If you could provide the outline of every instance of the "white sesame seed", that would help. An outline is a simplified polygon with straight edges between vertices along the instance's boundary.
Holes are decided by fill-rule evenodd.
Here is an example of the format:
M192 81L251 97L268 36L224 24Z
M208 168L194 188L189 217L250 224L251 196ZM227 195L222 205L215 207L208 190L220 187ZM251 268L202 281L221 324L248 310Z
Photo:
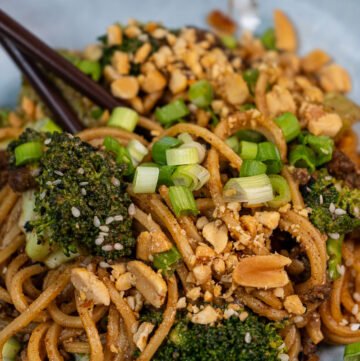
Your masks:
M359 307L358 304L355 304L352 309L351 312L353 315L357 315L359 311Z
M85 186L89 184L89 182L80 182L79 185L81 186Z
M118 215L114 217L114 220L117 221L123 221L123 216L122 215Z
M348 325L349 322L345 319L343 319L338 323L342 326L344 326Z
M84 169L83 168L79 168L77 171L77 173L82 175L83 173L84 175Z
M345 215L347 212L345 210L338 208L337 209L336 208L334 212L335 214L340 216L341 215Z
M349 325L351 326L350 327L351 331L355 331L359 330L360 326L360 324L358 323L353 323Z
M323 195L320 195L319 197L319 201L322 206L323 203Z
M100 232L99 235L101 237L107 237L109 234L110 233L104 232Z
M328 233L328 236L333 239L336 240L340 238L340 237L339 233Z
M327 176L323 178L328 181L332 180L332 177L331 176Z
M246 332L244 339L247 344L251 343L251 336L249 332Z
M130 216L134 216L136 212L136 209L134 204L133 203L131 204L130 205L128 209L128 213Z
M54 173L60 176L63 176L64 175L61 171L55 170Z
M111 181L113 185L117 187L120 186L120 182L117 178L113 177L112 177Z
M346 270L344 265L337 265L336 267L337 271L340 275L344 275Z
M107 268L111 267L107 262L101 261L99 264L100 267L103 268Z
M294 322L296 323L300 323L304 321L304 318L301 316L297 316L294 318Z
M99 229L104 232L109 232L109 227L104 225L102 226L100 226Z
M353 296L354 300L358 302L360 302L360 293L356 292L353 294Z
M47 145L51 143L51 139L49 138L45 140L44 143L46 145Z
M93 223L95 227L99 227L101 223L100 222L99 218L96 216L94 216Z
M312 192L311 188L307 187L306 188L307 192L311 193Z
M105 251L112 251L113 250L113 246L110 244L102 246L102 250Z
M118 243L115 243L114 245L114 249L117 250L122 250L124 248L122 244Z
M95 241L95 244L99 246L100 245L104 242L104 239L99 237L99 239L98 237Z
M108 217L107 217L105 221L105 225L106 223L107 225L112 223L114 221L114 217L110 217L112 216Z
M78 218L80 215L81 214L79 209L75 207L72 207L71 209L72 215L76 218Z
M81 189L81 194L85 196L87 193L86 189L82 188Z
M278 348L278 350L281 350L285 348L286 347L285 343L282 343Z
M290 358L289 357L287 354L280 354L279 356L279 360L282 361L289 361Z
M335 203L330 203L329 209L331 213L334 213L336 208L334 204Z
M44 191L39 195L41 196L39 196L42 201L44 199L46 195L46 191Z
M58 180L53 181L53 185L57 185L61 184L62 181L60 179L56 179Z
M46 185L51 186L52 184L52 182L51 181L47 181L46 184Z

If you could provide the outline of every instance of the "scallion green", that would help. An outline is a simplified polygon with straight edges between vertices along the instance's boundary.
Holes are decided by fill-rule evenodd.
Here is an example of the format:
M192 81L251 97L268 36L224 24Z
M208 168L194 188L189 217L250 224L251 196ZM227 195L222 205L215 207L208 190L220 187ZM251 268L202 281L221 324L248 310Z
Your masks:
M199 80L191 85L189 88L188 95L190 101L197 106L201 108L205 108L209 106L211 103L213 99L213 89L210 83L206 80Z
M248 129L244 129L237 132L236 135L240 141L241 140L242 140L250 142L258 143L264 140L264 136L260 133L256 131Z
M264 32L260 38L261 41L264 47L269 50L276 50L276 39L275 32L273 28L269 28Z
M239 178L233 178L228 181L225 185L223 191L223 195L226 202L246 202L251 205L251 204L255 204L264 203L273 200L273 192L269 177L265 174L255 176Z
M298 137L301 139L301 143L309 146L314 152L316 156L316 166L320 166L328 162L332 159L332 156L334 148L334 140L327 136L316 136L312 134L307 134L302 137Z
M176 148L182 144L182 140L172 137L165 136L159 140L154 143L152 149L152 158L157 164L164 165L166 164L166 150L174 148Z
M358 343L354 343L346 345L344 351L344 356L343 361L359 361L360 359L360 342L356 342Z
M255 90L256 83L259 76L259 70L257 69L249 69L245 71L244 70L243 77L244 79L247 84L251 94L254 94Z
M237 137L237 136L234 135L226 139L225 142L234 152L238 153L239 151L239 141Z
M178 99L160 108L157 108L155 112L155 116L158 121L162 124L165 125L169 125L175 121L183 117L187 116L190 112L183 99Z
M342 262L342 248L344 236L342 235L337 239L336 239L329 237L326 242L327 253L329 257L328 262L328 270L329 276L331 280L335 280L339 278L340 277L339 268L341 266Z
M62 130L55 122L48 118L45 118L35 123L34 129L39 131L42 132L47 132L52 133L56 132L61 133L62 131Z
M34 231L30 232L26 232L26 241L25 252L29 257L32 260L37 262L42 261L49 255L50 251L50 246L47 242L43 241L44 242L39 242L37 235Z
M19 341L14 337L12 337L7 340L3 346L2 351L2 357L4 361L13 361L17 359L18 354L21 349L21 345Z
M199 212L197 208L196 203L194 197L192 193L188 188L181 186L170 186L169 189L169 196L173 211L177 216L188 215L197 215Z
M172 176L177 167L176 166L172 166L164 165L165 166L161 166L160 169L158 181L158 186L163 185L170 186L174 185L174 183L172 179Z
M255 160L244 160L241 166L240 171L240 177L246 177L253 176L266 173L267 167L263 162Z
M198 150L194 147L191 147L187 148L182 148L170 149L166 150L166 155L167 165L176 165L195 164L199 162L199 157Z
M238 42L235 36L231 35L225 35L221 37L221 41L226 48L231 49L236 49Z
M314 151L310 148L304 145L300 144L295 146L290 150L289 157L289 163L294 166L300 168L308 168L311 173L315 171L316 165L316 157Z
M155 193L158 182L159 174L159 168L157 167L142 166L138 166L135 171L133 182L133 193Z
M297 118L294 114L290 112L287 112L274 119L276 124L280 127L285 138L286 142L289 142L296 138L300 133L301 129L300 124Z
M277 148L272 142L266 141L267 142L262 142L258 144L258 151L256 159L266 164L267 168L267 173L270 174L275 174L280 172L282 168L282 164L280 156L280 154Z
M50 254L44 261L45 265L50 269L54 269L65 263L66 263L80 256L80 254L78 253L70 253L70 255L65 255L64 251L62 249L58 249Z
M100 63L97 61L90 60L84 59L85 60L81 60L76 64L79 70L80 70L87 75L90 75L93 80L95 81L99 81L101 77L102 73L102 69Z
M32 142L28 142L20 145L15 148L14 152L15 156L16 166L24 165L27 164L31 163L40 159L43 153L43 145L39 142L34 142L36 141Z
M165 273L167 273L173 271L176 265L181 259L181 255L177 249L175 248L177 247L173 247L168 251L156 254L153 255L153 264L156 269L160 270Z
M106 136L104 139L103 144L106 150L113 153L117 155L119 152L122 146L116 139L110 136Z
M244 141L240 141L239 144L239 154L241 158L245 160L248 159L254 159L257 157L258 149L258 144L252 142Z
M148 149L139 141L135 139L132 139L128 144L127 149L131 157L132 161L135 166L139 164L144 158L148 153Z
M112 127L117 127L121 128L130 132L133 132L137 124L139 117L137 113L133 110L129 108L125 107L116 107L112 112L107 124Z
M173 174L172 177L175 186L185 186L191 190L197 190L203 187L208 181L210 177L208 170L200 165L196 164L189 165L183 165L178 167Z
M290 202L291 200L291 195L289 186L286 180L286 179L279 175L269 175L269 177L273 191L274 197L274 199L268 202L268 205L273 208L278 208Z

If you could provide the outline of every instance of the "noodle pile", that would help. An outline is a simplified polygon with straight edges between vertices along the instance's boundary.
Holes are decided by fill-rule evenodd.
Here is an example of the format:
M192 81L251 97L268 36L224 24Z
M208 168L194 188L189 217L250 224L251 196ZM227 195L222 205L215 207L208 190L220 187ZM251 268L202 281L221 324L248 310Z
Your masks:
M293 167L286 165L281 172L289 185L292 201L277 209L272 209L263 204L252 206L223 200L223 187L228 178L239 171L244 160L224 141L242 129L256 130L277 146L283 163L287 164L288 146L281 130L273 120L280 113L293 112L298 114L304 128L309 129L319 108L327 117L332 111L321 107L327 92L345 92L349 90L348 76L345 70L327 60L327 54L313 52L301 59L294 53L297 39L291 38L288 43L281 38L281 29L276 28L281 52L266 50L259 40L245 33L232 59L226 50L218 49L213 33L204 33L204 40L196 42L195 29L183 29L183 35L173 39L174 56L182 57L191 82L198 78L207 78L218 92L212 106L219 120L217 125L211 124L210 116L200 108L191 109L191 122L174 124L164 129L153 117L154 106L164 98L168 101L182 97L186 90L166 91L164 86L151 92L146 89L146 76L154 76L156 61L161 63L160 54L169 52L163 44L153 64L142 70L142 92L129 97L119 89L119 65L114 61L104 69L106 79L114 95L126 101L142 115L138 124L139 134L105 126L108 115L105 111L97 124L77 134L80 138L96 147L101 147L105 137L111 136L125 146L136 139L150 150L155 141L165 136L175 137L186 132L207 148L204 166L210 174L209 183L194 193L199 215L176 216L172 210L168 187L162 185L155 194L135 194L130 184L128 191L134 205L129 212L133 219L139 245L142 237L176 246L182 258L174 274L166 277L152 270L144 259L110 261L97 257L82 256L51 271L43 263L31 261L25 251L25 237L18 223L21 210L21 193L14 192L8 184L3 184L0 193L0 306L0 349L15 334L25 345L20 356L22 360L37 361L47 358L56 361L68 359L70 354L89 354L92 361L111 360L121 361L133 359L134 351L139 350L137 361L150 361L169 333L175 321L177 310L186 308L193 318L199 311L192 306L201 300L210 304L241 305L270 320L287 322L281 333L287 351L280 360L316 360L312 347L323 341L339 344L360 342L360 246L354 235L347 236L342 249L343 264L339 268L340 278L330 282L327 272L326 234L322 234L310 221ZM27 125L42 117L45 111L35 98L23 94L21 110L11 113L9 126L0 128L0 142L5 143L18 137ZM228 76L250 67L258 69L259 73L253 95L245 94L245 98L252 97L257 109L239 111L241 101L233 101L232 84L221 81ZM357 163L356 137L351 130L344 130L336 146ZM163 310L163 319L158 327L141 321L139 317L145 302ZM285 234L292 239L295 248L274 248L274 239ZM81 289L75 279L80 269L91 280ZM163 77L171 80L171 63L165 61ZM108 39L115 39L118 29L115 25L108 29ZM129 33L138 29L137 23L132 23L124 30ZM249 277L239 284L235 275L239 268L242 277ZM194 51L184 56L186 41ZM100 289L104 297L101 302L94 296ZM289 261L286 266L279 261L280 255ZM258 260L250 264L243 262L248 257ZM227 239L223 247L218 243L221 238ZM245 312L239 311L241 317L246 317Z

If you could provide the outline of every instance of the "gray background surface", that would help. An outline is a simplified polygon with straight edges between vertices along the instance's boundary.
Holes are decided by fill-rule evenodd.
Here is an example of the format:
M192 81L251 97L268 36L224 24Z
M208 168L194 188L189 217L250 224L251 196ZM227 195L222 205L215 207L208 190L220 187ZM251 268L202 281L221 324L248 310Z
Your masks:
M72 48L80 48L94 41L98 35L103 34L110 23L117 21L125 22L130 17L145 21L150 20L157 20L174 27L190 24L205 26L204 19L209 10L215 8L227 9L227 0L0 0L0 8L8 12L51 45L55 47ZM300 51L304 53L316 47L326 50L335 58L337 62L348 69L353 79L353 90L350 96L360 104L360 22L359 18L360 8L360 0L258 0L262 22L260 29L271 25L273 8L281 8L289 15L295 23L299 33L301 46ZM0 48L0 106L10 106L15 104L20 83L20 75ZM321 361L342 361L342 348L329 348L322 354Z

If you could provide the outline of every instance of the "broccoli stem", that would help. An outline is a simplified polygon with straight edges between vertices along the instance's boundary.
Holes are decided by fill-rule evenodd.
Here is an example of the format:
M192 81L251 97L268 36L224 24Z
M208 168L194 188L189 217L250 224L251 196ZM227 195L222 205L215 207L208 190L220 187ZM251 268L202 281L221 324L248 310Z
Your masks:
M340 276L339 269L341 265L342 261L342 255L341 253L344 236L340 236L339 239L328 238L327 243L327 252L329 256L328 266L328 270L330 278L334 280L338 279Z

